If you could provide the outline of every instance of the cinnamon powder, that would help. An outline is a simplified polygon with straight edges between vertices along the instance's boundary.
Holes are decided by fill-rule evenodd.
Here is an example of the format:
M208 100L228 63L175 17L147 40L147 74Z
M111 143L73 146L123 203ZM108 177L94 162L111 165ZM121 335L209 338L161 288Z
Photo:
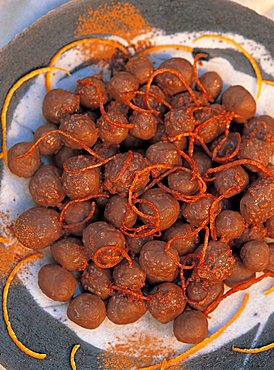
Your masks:
M106 370L130 370L139 368L163 361L165 357L167 359L174 357L176 354L174 350L166 343L164 338L160 338L155 336L140 333L136 333L129 337L125 337L123 338L117 337L115 343L109 343L107 350L98 356L98 368ZM180 369L177 366L173 369Z
M92 35L100 36L101 35L107 36L108 35L119 37L126 41L130 45L132 45L132 40L136 37L153 31L152 26L145 20L140 11L131 4L118 2L119 3L104 4L100 5L95 9L90 8L86 10L84 14L80 16L76 26L75 37L80 38L86 37ZM80 52L89 60L110 59L114 52L112 46L88 44L88 43L79 47ZM149 45L149 40L138 41L138 49L140 49L140 45Z

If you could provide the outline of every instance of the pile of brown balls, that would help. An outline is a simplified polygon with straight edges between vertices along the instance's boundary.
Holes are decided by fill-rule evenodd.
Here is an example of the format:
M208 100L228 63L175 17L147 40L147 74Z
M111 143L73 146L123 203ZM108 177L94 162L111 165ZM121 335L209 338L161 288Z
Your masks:
M46 94L43 104L43 114L46 121L34 132L34 142L21 142L8 149L8 163L10 171L19 177L30 178L29 191L36 205L19 216L14 227L15 235L24 246L33 250L40 250L49 247L55 263L43 266L38 275L38 283L43 293L55 301L68 302L67 317L82 328L95 329L107 318L117 325L131 324L141 318L147 311L162 324L174 321L174 335L180 341L187 343L198 343L208 335L208 320L203 311L224 293L224 286L233 287L240 283L253 280L257 272L274 271L274 244L264 242L274 237L274 196L273 167L270 162L274 147L274 119L268 115L256 116L256 101L243 86L231 86L220 96L223 84L221 77L214 71L204 73L198 80L196 57L194 65L182 58L171 58L164 61L155 72L152 62L146 57L134 56L129 58L115 55L110 62L111 78L106 82L100 74L87 77L78 81L75 92L55 88ZM82 293L75 295L77 284ZM49 164L42 163L45 156Z

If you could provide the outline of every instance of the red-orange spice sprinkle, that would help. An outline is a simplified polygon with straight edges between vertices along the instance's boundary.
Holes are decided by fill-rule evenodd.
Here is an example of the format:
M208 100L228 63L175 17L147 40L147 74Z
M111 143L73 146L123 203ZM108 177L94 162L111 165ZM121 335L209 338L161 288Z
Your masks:
M214 300L204 311L204 314L207 315L214 310L219 303L226 298L231 295L241 290L244 290L248 288L266 278L272 276L274 276L273 272L267 272L262 275L258 277L254 278L242 283L240 283L236 285L230 289L225 293L219 297Z
M170 360L166 361L166 366L171 366L183 361L190 357L193 354L197 352L216 339L223 334L224 331L236 321L244 310L246 306L249 299L249 294L246 294L245 296L242 304L238 310L228 322L222 327L209 337L205 339L185 352L181 354ZM161 364L156 364L147 367L143 367L138 369L139 370L153 370L161 368Z
M101 247L94 253L93 260L96 265L101 268L111 268L120 263L123 258L126 258L128 261L130 266L132 266L133 261L126 251L126 250L118 246L114 245L108 245ZM122 256L123 257L119 260L114 262L115 263L103 264L98 260L101 253L102 254L104 252L108 252L111 250L115 250L119 252Z

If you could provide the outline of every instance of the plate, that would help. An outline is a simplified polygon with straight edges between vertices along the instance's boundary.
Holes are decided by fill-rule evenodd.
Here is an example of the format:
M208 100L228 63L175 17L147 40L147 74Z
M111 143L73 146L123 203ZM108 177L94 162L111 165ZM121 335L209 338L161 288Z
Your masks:
M117 334L125 337L133 335L129 329L114 326L103 336L102 332L93 335L66 322L64 307L54 306L39 293L31 294L31 290L35 291L35 276L30 280L22 280L13 286L9 295L9 311L13 327L19 338L23 340L24 344L34 350L47 353L47 358L41 361L30 358L21 352L10 340L1 317L0 341L1 345L0 362L6 370L70 369L69 354L73 344L81 343L81 349L77 355L77 365L80 370L98 369L100 365L108 368L105 362L98 360L107 345L103 344ZM135 8L143 17L136 19L137 29L144 16L149 25L158 30L155 37L161 42L177 42L188 43L196 36L206 33L221 33L236 39L250 49L261 67L263 79L273 79L273 59L274 53L273 34L274 28L272 22L243 7L224 0L210 0L205 3L199 0L170 1L146 1L131 1L128 10ZM1 107L9 87L21 76L34 69L48 64L52 55L65 44L75 40L75 32L80 17L86 14L91 7L95 12L99 5L101 12L108 12L109 6L97 1L87 1L70 2L49 13L26 30L0 51L0 79L1 83L0 100ZM274 322L274 315L270 315L269 301L265 300L264 315L259 306L263 304L258 297L258 302L254 302L253 310L248 311L256 316L240 319L234 329L224 333L221 340L214 346L206 348L184 364L183 369L257 369L269 370L274 360L272 351L250 356L231 352L232 343L242 347L249 347L253 344L260 346L273 341L272 334ZM22 105L31 93L32 104L21 115L19 120L31 118L31 114L36 114L37 122L32 122L17 130L10 130L9 143L11 145L22 138L22 133L31 138L30 129L41 123L40 108L34 104L39 101L43 79L39 77L35 83L31 82L25 84L14 96L8 114L8 128L12 126ZM256 91L254 72L249 63L243 55L229 45L207 42L202 49L209 52L213 65L220 58L227 60L227 68L232 68L238 78L244 75L251 93ZM1 201L13 192L17 198L13 208L14 214L27 206L29 200L18 202L26 188L26 182L22 181L15 189L5 189L5 171L2 172ZM218 320L216 319L216 328L227 320L231 309L230 305L224 304L223 308L218 308ZM168 341L168 330L150 322L161 341ZM266 286L259 285L253 293L255 300ZM60 86L70 86L70 81L61 78ZM234 76L226 70L227 82ZM267 104L261 104L261 114L267 109ZM140 332L145 328L139 324L134 328ZM244 294L240 292L237 298L240 302ZM63 59L62 63L70 64L69 60ZM137 30L133 36L141 37ZM35 266L33 270L34 276L36 272ZM200 42L196 47L202 47ZM128 351L134 354L133 349ZM123 2L120 9L125 6ZM121 363L120 368L125 368Z

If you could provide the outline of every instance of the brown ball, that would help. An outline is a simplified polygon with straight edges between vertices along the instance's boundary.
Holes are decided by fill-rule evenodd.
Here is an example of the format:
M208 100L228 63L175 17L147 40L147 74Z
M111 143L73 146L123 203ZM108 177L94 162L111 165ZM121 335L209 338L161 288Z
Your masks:
M220 241L215 241L211 240L208 244L205 255L205 260L201 265L196 267L195 271L195 275L202 279L206 279L212 282L217 282L222 281L232 274L234 263L234 257L232 256L232 252L228 244L224 243ZM201 244L195 252L195 253L200 254L203 246Z
M219 74L214 71L210 71L203 74L202 75L199 79L201 83L211 98L216 99L220 93L222 89L223 85L223 81ZM200 90L198 87L196 89Z
M41 165L40 156L38 148L35 148L31 153L26 156L22 158L17 158L26 153L31 147L34 143L26 142L22 142L14 145L8 151L8 166L11 172L15 175L21 177L28 178L32 177Z
M84 293L79 295L70 302L68 307L67 314L68 318L75 323L80 326L87 329L94 329L100 326L104 320L106 316L106 311L104 303L99 297L89 293Z
M96 127L94 122L90 119L88 114L74 114L72 115L68 115L60 119L60 130L61 130L79 140L85 144L86 146L91 147L96 143L98 136L98 130ZM74 141L66 137L62 136L62 140L65 145L73 149L82 149L82 145L81 145Z
M167 59L160 64L159 69L164 68L168 68L176 71L180 73L188 86L191 86L193 81L193 67L191 63L185 59L177 57ZM163 73L156 76L155 80L157 84L165 93L169 95L173 95L186 90L185 85L179 80L177 76L168 72Z
M263 178L258 180L251 185L243 196L240 202L240 212L246 222L252 224L252 223L257 224L266 220L274 215L274 201L273 203L274 195L274 181L270 178Z
M95 194L99 192L100 182L100 169L94 168L75 174L64 171L62 177L62 182L64 190L67 196L71 199L85 198L90 195ZM95 164L93 157L89 156L80 155L69 158L66 163L69 171L77 171L81 169Z
M92 204L91 201L83 201L85 202L80 202L74 203L69 206L65 212L64 217L64 223L70 227L65 229L66 234L69 234L78 236L82 236L82 233L88 222L94 222L97 220L98 216L98 208L96 205L95 211L93 215L88 221L84 222L82 222L90 213L92 208ZM82 223L74 226L72 225L80 222Z
M250 139L242 139L240 146L240 150L238 154L238 158L241 159L249 159L254 160L258 162L264 166L267 166L271 159L272 149L271 144L261 140L255 139L257 138L254 138ZM250 165L245 165L250 171L255 172L259 172L259 169L257 167Z
M143 300L134 300L133 298L117 294L114 294L110 299L108 303L107 310L107 316L109 320L118 325L124 325L132 323L138 320L144 315L147 310L147 306Z
M153 236L149 236L141 238L132 237L126 236L126 242L127 248L135 254L139 254L144 244L145 244L148 242L153 240Z
M134 75L138 80L140 84L142 84L146 82L151 74L153 73L154 69L153 65L149 58L148 58L144 56L134 56L129 59L129 60L126 65L126 70Z
M165 110L166 109L162 102L156 97L149 96L148 101L150 105L151 109L158 111L163 114ZM133 99L133 103L139 107L143 109L147 109L148 108L145 102L145 96L140 94L136 94L136 95ZM162 90L157 86L155 85L151 85L150 92L155 95L161 98L162 99L166 99L166 97ZM142 86L139 90L139 91L144 92L146 91L146 86Z
M97 266L92 262L87 266L87 267L83 274L81 278L81 283L85 291L88 291L98 296L104 300L108 298L112 293L112 288L111 271L108 269L103 269Z
M174 172L169 175L168 176L168 187L173 190L181 192L184 195L191 195L195 194L198 190L199 188L197 179L193 179L192 177L192 173L178 170L179 171Z
M237 136L236 133L230 132L229 132L227 137L225 141L218 150L216 154L217 157L221 157L222 158L230 156L233 153L237 146L239 141ZM225 135L221 135L211 143L210 148L212 152L217 146L220 142L220 141L224 139Z
M217 216L216 221L216 227L217 237L220 237L222 241L226 241L227 242L233 239L239 238L241 236L245 229L245 222L243 218L240 214L240 213L235 211L229 210L224 210Z
M234 167L224 170L220 172L216 173L214 183L215 188L219 194L223 194L231 188L236 186L239 187L239 190L236 189L230 192L229 193L225 198L229 198L233 196L242 192L247 186L249 182L249 176L241 166L234 166Z
M106 159L118 153L119 149L119 145L114 144L110 145L105 143L98 140L96 144L94 145L93 150L102 157Z
M69 271L84 270L88 262L87 253L81 242L78 239L70 237L65 239L60 240L51 245L50 249L52 256L58 264L60 264L64 268Z
M231 111L241 116L242 117L236 119L237 122L242 123L253 116L256 112L256 102L252 95L243 87L239 85L231 86L222 94L221 100L227 111Z
M104 117L102 116L97 122L97 124L99 128L99 133L100 139L104 142L108 144L118 144L125 140L128 134L128 128L119 127L112 125L106 121ZM114 122L118 123L127 124L128 122L127 117L123 114L116 111L112 111L108 113L108 115L109 119Z
M42 109L44 117L48 120L54 123L59 123L61 118L67 114L71 114L79 111L80 103L80 97L70 92L63 89L57 88L59 89L52 89L45 95Z
M184 92L177 94L171 97L169 102L174 109L180 108L184 108L188 107L192 105L192 106L196 105L193 100L193 98L189 93L188 91L184 91ZM194 96L200 101L201 105L207 106L209 104L207 99L206 99L202 93L195 91L193 91Z
M109 82L109 92L112 98L119 101L120 102L125 102L125 103L132 99L135 95L134 91L138 90L139 84L139 82L137 78L132 74L126 71L116 72L115 74L111 79ZM133 91L132 92L134 93L127 93L129 92Z
M274 216L270 217L266 222L267 236L270 238L274 238Z
M247 268L243 263L239 256L235 255L235 261L233 269L231 274L224 281L227 286L232 287L238 284L243 283L251 279L255 278L255 272L252 271Z
M224 293L224 286L223 282L214 283L206 281L195 280L190 282L187 288L187 295L191 302L188 302L190 306L199 311L203 311L216 299Z
M269 249L269 261L265 269L267 271L269 271L274 272L274 243L270 243L269 245L268 243Z
M67 271L62 267L58 265L51 264L47 264L42 267L39 271L38 276L38 284L43 293L53 300L61 302L65 302L69 300L73 295L76 289L76 280L71 272Z
M39 205L46 207L51 207L60 206L65 196L60 177L60 173L58 168L54 166L48 165L44 165L38 169L32 178L29 184L29 189L32 197L35 202Z
M130 117L130 123L135 125L135 127L131 129L130 130L130 134L133 136L142 140L147 140L152 139L155 135L157 131L157 128L159 120L158 118L151 114L141 113L134 111Z
M106 104L108 100L108 97L106 85L101 79L96 77L97 76L89 76L85 78L77 81L77 85L76 92L80 97L80 102L82 106L88 109L95 109L99 108L100 104L100 100L97 91L96 87L92 85L92 82L96 84L100 92L101 96L101 100L102 104ZM87 83L91 82L91 84Z
M120 195L115 195L109 199L106 205L104 212L104 216L107 221L113 224L116 228L121 228L123 224L128 227L131 227L136 223L137 217L136 213L131 209L128 203L127 198L119 196Z
M142 196L142 199L148 200L149 202L153 203L156 208L158 209L160 221L160 230L164 230L167 229L175 223L179 215L180 209L179 203L173 196L162 190L157 188L147 190ZM149 204L145 203L141 203L140 208L143 213L147 215L155 216L154 210ZM143 222L147 222L147 218L143 218ZM156 222L153 219L152 222ZM148 221L151 222L151 220Z
M207 170L212 167L212 162L210 158L207 155L200 151L195 151L193 155L193 158L197 166L198 170L202 177L203 176L204 176Z
M40 142L38 146L40 154L45 156L54 154L55 153L59 150L60 150L62 146L62 142L61 137L59 133L52 133L54 134L49 134ZM38 128L34 134L34 137L35 141L36 141L45 134L57 129L59 128L55 125L50 123L46 123Z
M64 146L54 155L53 160L54 164L59 168L63 170L63 166L64 164L68 159L77 155L80 154L80 151L71 149L71 148Z
M17 219L14 228L14 232L19 242L20 242L26 247L35 250L39 250L45 248L57 240L62 236L62 229L59 220L59 214L55 210L42 207L34 207L27 210L20 215Z
M152 283L163 282L163 281L172 282L176 277L178 273L177 265L174 260L179 262L179 257L178 252L174 249L170 247L170 251L175 255L173 260L165 251L166 242L155 240L147 243L142 247L140 254L139 262L142 270L146 272L148 280Z
M148 304L148 308L152 316L157 320L162 323L167 323L173 320L178 316L184 311L186 305L186 301L183 294L182 288L175 284L166 282L158 285L152 289L148 296L149 298Z
M216 118L208 123L198 131L198 134L203 140L206 144L210 143L212 141L225 131L225 120L221 118ZM195 118L196 120L196 124L198 123L200 124L211 118L225 113L225 111L224 107L218 104L212 104L211 107L216 111L207 110L209 109L199 110L194 113ZM200 145L199 141L195 139L195 144Z
M150 164L154 165L159 164L163 164L176 165L181 166L182 164L182 160L180 155L178 154L176 146L173 143L160 141L156 143L149 146L146 152L146 157ZM155 169L153 172L154 176L156 176L165 171L165 169L161 169L159 170Z
M268 264L269 260L269 248L267 244L265 242L261 241L250 241L246 243L245 243L241 249L240 254L242 260L244 265L250 270L255 272L259 272L264 270Z
M173 330L174 334L178 341L191 344L196 344L200 342L206 338L208 334L208 321L206 317L202 312L198 311L188 310L190 311L186 311L176 318L173 325Z
M140 290L145 284L146 274L141 268L139 264L135 261L134 260L132 266L129 265L128 261L124 260L121 263L114 267L113 275L114 283L118 286L124 288L128 288L134 290Z
M208 196L205 196L191 203L187 204L183 204L182 209L182 213L185 219L192 225L197 227L201 225L201 224L209 215L209 211L214 199ZM215 208L215 212L220 214L222 207L219 201Z
M187 109L183 108L178 108L172 110L165 114L165 118L164 121L166 132L170 137L175 136L182 133L191 132L193 131L195 127L195 123L194 119L190 117L187 113Z
M183 236L189 233L193 232L194 228L189 224L180 222L176 222L173 226L166 230L164 234L163 235L163 240L167 242L168 241L177 236ZM177 250L180 256L183 256L194 251L197 242L195 237L191 237L191 238L175 240L172 244L172 247Z
M122 176L120 176L119 176L122 170L126 160L128 159L128 152L126 153L120 153L111 161L105 165L105 173L104 175L105 179L104 186L109 192L113 194L117 193L122 195L126 195L133 181L135 172L144 169L147 165L145 158L139 153L133 151L133 156L132 160L127 167ZM135 186L134 190L139 191L145 187L149 181L150 176L148 172L146 172L141 176L140 176ZM117 181L118 175L119 179Z
M272 149L274 149L274 145L273 141L274 137L274 118L270 116L266 115L262 115L251 118L244 126L243 135L250 138L250 139L255 138L259 140L262 140L266 142L272 142Z
M99 249L104 246L117 246L124 249L125 247L125 240L124 236L120 231L116 229L111 225L103 221L98 221L88 225L83 232L83 243L88 251L90 258L92 258L95 252ZM107 264L111 261L119 261L121 258L121 254L117 251L111 249L111 252L100 258L100 262Z

